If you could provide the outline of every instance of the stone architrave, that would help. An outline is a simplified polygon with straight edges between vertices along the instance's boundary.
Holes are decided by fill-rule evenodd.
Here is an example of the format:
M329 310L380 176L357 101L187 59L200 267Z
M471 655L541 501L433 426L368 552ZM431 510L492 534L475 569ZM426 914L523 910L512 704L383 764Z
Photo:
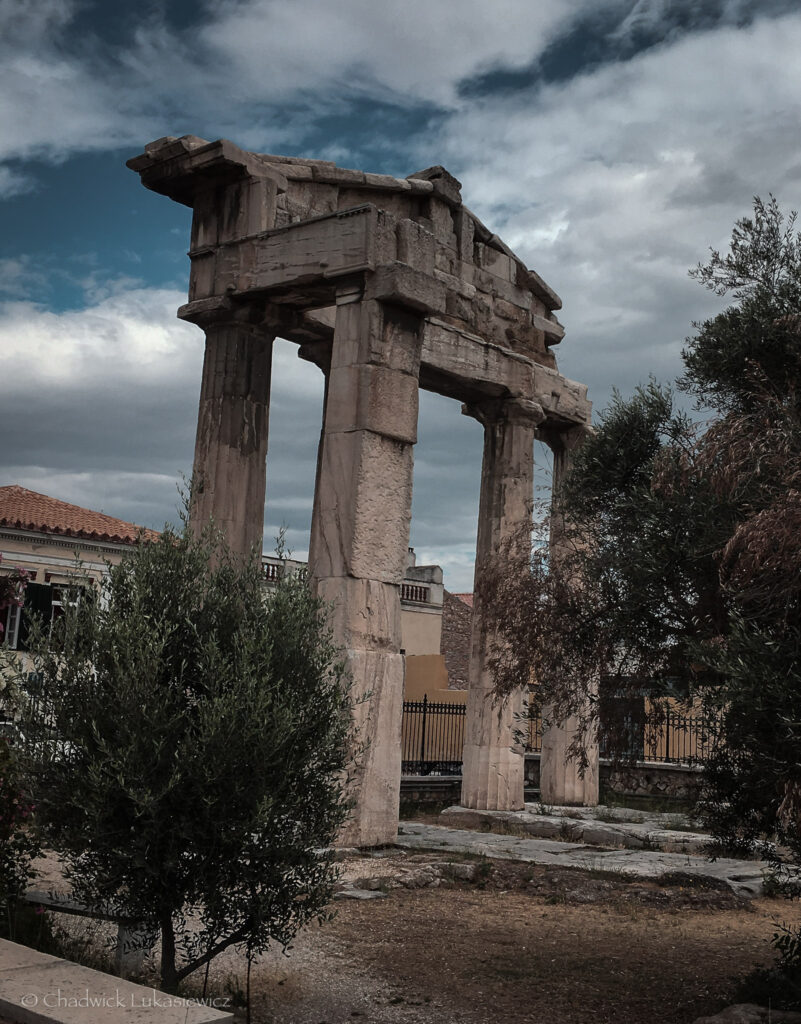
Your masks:
M546 416L537 402L522 400L506 400L465 407L464 411L478 419L484 425L484 443L475 570L474 604L471 637L471 652L463 763L462 805L469 808L513 810L522 809L524 802L524 748L520 738L526 724L523 720L525 695L522 690L501 700L494 695L495 682L486 662L492 638L485 625L479 584L483 573L497 565L511 545L524 545L531 534L522 527L530 518L533 499L534 443L538 426Z
M579 723L577 716L571 716L560 722L554 722L543 729L540 766L540 794L543 803L556 806L578 805L595 807L599 800L599 751L595 733L583 738L587 763L582 772L576 759L567 754L578 733ZM586 433L584 429L573 429L554 438L545 436L553 451L553 489L554 511L551 522L550 548L551 560L558 560L561 549L567 542L564 522L558 506L559 488L570 465L571 453L582 441ZM587 697L597 693L597 680L587 680ZM552 720L553 708L546 706L542 711L543 722Z
M531 500L533 422L539 417L554 437L590 422L586 388L559 374L553 350L565 333L555 314L562 304L554 291L462 203L460 183L440 165L400 178L337 167L331 162L246 152L225 139L213 142L188 136L156 140L128 163L146 187L193 208L189 300L178 315L205 328L207 342L196 451L192 522L199 527L211 515L243 555L260 542L263 509L270 351L275 335L299 344L299 355L316 363L326 375L325 411L318 461L310 561L317 592L332 602L334 633L346 651L357 691L366 696L355 712L363 740L354 774L355 812L342 841L366 845L394 840L400 773L399 743L403 678L398 587L404 572L411 506L412 461L419 387L456 399L485 416L485 478L482 484L479 561L491 556ZM479 615L474 636L468 790L475 806L507 808L523 797L511 703L495 721L488 710L484 634Z

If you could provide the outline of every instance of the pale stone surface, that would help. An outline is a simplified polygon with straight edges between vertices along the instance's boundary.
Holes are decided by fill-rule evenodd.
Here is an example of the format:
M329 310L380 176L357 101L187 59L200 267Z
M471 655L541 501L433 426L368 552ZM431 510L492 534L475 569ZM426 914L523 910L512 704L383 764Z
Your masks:
M588 816L577 818L571 817L572 807L548 808L546 813L540 813L536 806L528 804L523 811L474 810L458 806L449 807L440 814L440 822L457 827L482 828L492 831L493 827L509 826L535 837L550 839L557 839L591 845L657 850L675 853L690 853L703 856L712 837L702 832L670 830L664 827L665 816L646 817L641 822L617 821L601 821ZM604 808L604 817L611 816L614 810Z
M571 716L559 722L553 721L543 730L540 765L540 788L541 798L544 804L593 806L599 803L599 751L597 739L594 733L579 736L580 724L577 716ZM583 430L575 429L552 436L545 435L553 450L553 488L556 496L570 464L571 453L581 442L585 435ZM557 511L551 519L550 549L551 559L557 561L566 542L564 521ZM582 766L579 760L569 754L571 745L578 737L585 749L586 764ZM588 696L597 691L597 680L585 680L585 691ZM553 709L546 706L542 711L544 723L554 718Z
M412 447L364 430L326 434L322 450L320 477L312 526L310 565L312 576L320 578L345 575L399 584L403 576L411 515Z
M762 894L764 877L769 865L758 861L741 861L726 857L711 862L706 857L641 849L594 849L578 842L473 832L441 826L403 821L395 844L407 849L444 851L563 867L570 867L657 880L668 873L716 879L724 882L737 894L746 899Z
M350 792L355 802L354 808L339 837L338 845L365 847L393 842L397 829L400 788L400 748L404 662L402 654L386 651L347 650L347 666L353 680L352 695L357 702L354 711L354 722L357 733Z
M597 743L592 743L587 753L589 763L583 773L575 759L568 758L568 750L577 732L577 718L571 717L556 725L543 729L540 768L540 790L543 803L565 805L577 804L591 806L598 803L599 783L598 752ZM549 708L543 710L543 718L547 719Z
M155 990L54 957L34 951L5 940L0 940L0 1016L12 1024L103 1024L122 1020L137 1024L215 1024L233 1020L233 1014L212 1007L193 1005Z
M783 1011L761 1006L754 1004L735 1004L726 1008L717 1014L696 1019L694 1024L801 1024L801 1013L794 1011Z
M474 808L523 809L524 752L519 731L523 708L523 693L516 693L499 702L494 695L495 681L486 661L492 639L482 617L480 592L474 596L469 687L466 716L462 792L462 805ZM530 516L530 506L533 499L533 447L536 428L543 411L533 403L507 402L485 404L470 411L483 423L485 432L475 573L477 586L482 574L501 557L506 544L519 534L521 524Z
M399 651L401 644L399 586L372 579L360 579L341 575L332 577L321 577L316 580L317 594L331 606L330 622L338 640L349 648L365 650L382 650Z
M332 367L329 377L326 421L328 433L348 432L363 429L370 430L385 437L409 444L416 444L419 388L416 376L382 366L362 364Z
M391 841L396 829L400 784L400 740L405 660L400 653L401 621L399 586L407 569L414 442L416 434L419 352L419 323L415 317L394 315L374 301L354 301L350 290L338 297L330 372L328 378L310 550L310 570L319 594L335 604L333 623L337 640L347 648L347 661L359 701L354 716L359 732L350 790L356 806L339 840L343 845L374 845Z
M200 401L193 473L191 520L195 530L201 530L212 517L216 526L224 531L232 550L246 557L253 551L261 555L265 490L272 338L262 336L249 326L236 323L221 323L208 326Z

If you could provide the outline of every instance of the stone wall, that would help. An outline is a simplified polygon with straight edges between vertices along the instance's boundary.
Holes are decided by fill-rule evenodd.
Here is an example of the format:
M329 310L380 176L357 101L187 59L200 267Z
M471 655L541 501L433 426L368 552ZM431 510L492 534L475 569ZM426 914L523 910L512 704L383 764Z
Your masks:
M605 759L600 760L600 778L601 802L606 803L624 798L634 803L638 801L649 803L655 801L675 802L679 804L696 804L699 795L703 776L700 767L662 763L637 762L636 764L616 765ZM525 772L526 790L539 789L540 759L539 754L527 754Z

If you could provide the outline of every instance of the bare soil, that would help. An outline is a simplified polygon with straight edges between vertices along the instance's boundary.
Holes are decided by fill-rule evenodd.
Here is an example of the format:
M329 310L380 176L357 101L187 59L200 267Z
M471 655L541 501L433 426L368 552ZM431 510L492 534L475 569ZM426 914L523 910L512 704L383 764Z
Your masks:
M505 862L477 862L473 881L454 880L433 854L395 855L377 861L359 857L345 864L346 876L388 893L383 899L337 901L337 918L300 936L288 956L271 952L252 969L253 1020L258 1024L331 1024L362 1021L380 1024L480 1024L499 1021L557 1024L686 1024L731 1002L737 982L757 964L767 964L773 958L768 944L777 920L801 922L799 907L780 900L745 901L715 883L701 886L677 875L667 884ZM232 956L216 967L214 989L245 987L243 964Z
M622 876L442 854L390 850L383 856L353 856L342 863L342 884L381 895L371 899L338 899L333 920L300 934L287 954L272 950L253 966L251 981L253 1024L484 1024L488 1022L560 1024L687 1024L732 1002L738 982L756 966L773 961L769 943L777 921L801 924L801 907L781 899L744 900L722 883L675 876L655 882L627 879ZM245 959L232 951L218 958L212 969L208 997L244 992L246 981ZM40 888L60 882L59 865L51 858L41 863ZM89 946L97 951L112 937L108 926L95 923ZM59 923L73 934L87 927L85 920L59 915ZM187 995L200 995L200 981L191 980Z

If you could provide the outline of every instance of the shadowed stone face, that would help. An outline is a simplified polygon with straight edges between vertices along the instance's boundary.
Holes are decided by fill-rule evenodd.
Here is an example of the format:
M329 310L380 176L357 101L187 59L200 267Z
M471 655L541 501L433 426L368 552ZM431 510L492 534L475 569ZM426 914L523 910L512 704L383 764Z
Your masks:
M399 745L404 669L400 648L399 586L405 571L411 511L413 457L419 387L459 399L485 426L485 442L476 571L496 557L502 542L528 513L533 490L533 441L539 430L550 440L588 429L591 411L584 387L559 375L552 349L565 333L554 312L562 306L557 294L462 204L460 182L438 165L401 178L340 168L330 162L247 152L224 140L211 142L188 136L156 140L128 164L149 188L193 208L189 301L178 313L206 330L207 346L199 412L191 516L198 529L212 516L244 558L260 546L264 504L271 347L276 334L300 344L300 355L316 363L326 375L326 398L317 474L310 554L310 569L319 593L332 603L334 629L346 652L356 692L365 696L358 709L362 746L354 780L355 810L342 842L361 845L389 842L395 836L400 770ZM463 799L469 806L511 808L523 804L522 757L511 741L515 699L498 713L491 705L492 682L484 665L487 639L478 607L474 609Z

